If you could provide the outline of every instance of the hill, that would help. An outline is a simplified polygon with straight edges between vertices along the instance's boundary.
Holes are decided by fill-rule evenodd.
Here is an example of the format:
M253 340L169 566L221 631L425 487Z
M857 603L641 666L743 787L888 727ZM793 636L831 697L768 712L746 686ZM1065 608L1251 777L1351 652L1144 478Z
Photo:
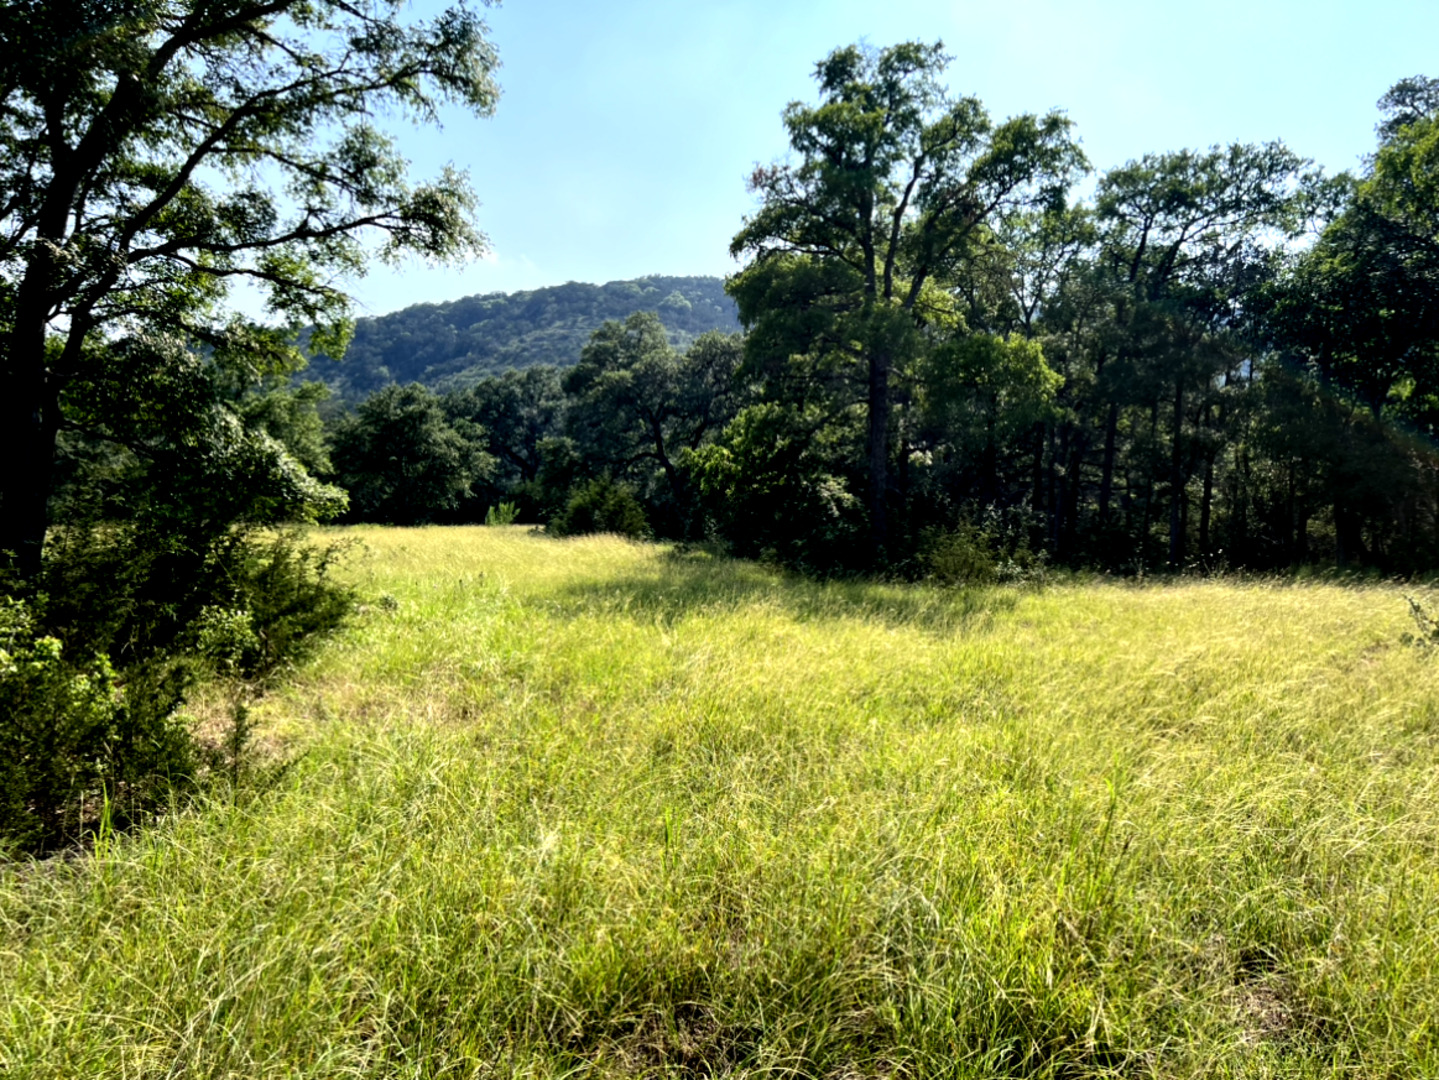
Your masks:
M598 285L575 282L529 291L480 295L444 303L415 305L386 315L358 320L352 345L342 362L323 355L314 358L304 378L327 382L342 400L357 400L390 383L419 382L440 390L467 386L488 375L539 364L572 365L592 332L608 319L623 319L639 310L657 310L677 347L710 330L738 331L737 312L719 277L647 277Z

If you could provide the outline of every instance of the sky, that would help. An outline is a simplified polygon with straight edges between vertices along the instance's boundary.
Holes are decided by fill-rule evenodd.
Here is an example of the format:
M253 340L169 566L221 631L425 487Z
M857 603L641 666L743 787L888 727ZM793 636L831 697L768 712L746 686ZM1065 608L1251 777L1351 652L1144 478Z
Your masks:
M1151 152L1280 139L1330 172L1358 168L1374 144L1375 101L1396 80L1416 73L1439 77L1439 0L1208 0L1202 3L1123 0L546 0L506 0L485 15L500 56L502 97L492 118L446 112L442 130L401 126L394 131L417 179L433 175L448 162L468 171L481 204L477 218L491 245L487 257L462 267L432 267L414 260L349 283L359 314L380 314L413 304L580 281L599 283L651 274L724 275L735 271L728 243L755 204L744 183L753 166L782 158L787 150L779 113L789 101L814 99L813 66L832 49L858 41L881 47L901 40L943 41L953 60L946 75L953 93L978 95L995 118L1059 108L1068 114L1093 166L1100 171ZM430 17L445 7L443 0L412 0L411 15Z

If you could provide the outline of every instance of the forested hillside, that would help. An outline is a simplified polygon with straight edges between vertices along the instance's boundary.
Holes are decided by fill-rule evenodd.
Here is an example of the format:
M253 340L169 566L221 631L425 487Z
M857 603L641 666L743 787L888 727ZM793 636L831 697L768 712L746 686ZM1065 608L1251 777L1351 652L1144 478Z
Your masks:
M324 354L315 358L303 377L328 383L341 400L356 400L388 384L417 382L446 389L463 388L488 375L545 364L563 367L575 363L589 335L607 320L621 320L640 310L658 311L673 344L682 347L707 330L736 331L739 327L735 303L726 295L721 278L652 276L597 285L575 282L529 291L480 295L445 303L418 305L382 316L358 319L352 344L340 364Z

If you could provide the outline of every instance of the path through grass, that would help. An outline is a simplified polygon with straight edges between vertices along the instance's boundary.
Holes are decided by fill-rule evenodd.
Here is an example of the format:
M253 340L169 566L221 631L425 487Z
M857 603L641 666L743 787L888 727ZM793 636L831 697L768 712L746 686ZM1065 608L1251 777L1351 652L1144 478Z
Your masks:
M1067 584L1038 593L797 582L761 568L605 539L558 541L497 529L364 530L365 554L352 565L371 603L365 616L260 709L270 741L299 759L270 790L192 812L76 859L0 871L0 1074L9 1077L893 1076L1432 1077L1439 1074L1439 708L1435 660L1400 642L1408 616L1398 589L1215 583L1154 587Z

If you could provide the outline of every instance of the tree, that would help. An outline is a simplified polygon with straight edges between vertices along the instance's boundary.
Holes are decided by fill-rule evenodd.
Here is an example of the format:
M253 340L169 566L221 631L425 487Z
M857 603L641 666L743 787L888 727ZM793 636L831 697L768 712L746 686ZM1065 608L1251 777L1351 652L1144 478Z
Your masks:
M471 388L446 396L446 408L452 419L466 419L478 425L486 434L487 448L508 474L502 481L511 490L535 483L542 465L541 443L562 433L565 403L558 369L548 365L537 365L484 379Z
M364 269L366 236L376 236L385 259L409 251L444 259L475 251L484 243L469 221L472 199L461 176L449 170L434 183L410 185L402 157L369 118L382 109L430 122L447 101L487 113L498 97L484 23L463 1L428 23L404 24L399 0L19 0L0 8L0 378L0 447L8 464L0 481L0 547L31 578L40 569L58 432L84 422L69 405L101 379L104 363L123 362L140 382L176 351L170 348L100 349L98 342L169 339L254 378L299 366L293 341L300 326L318 324L309 346L338 355L344 345L347 301L334 278ZM227 287L239 279L260 285L276 324L258 327L226 313Z
M661 475L669 512L657 524L662 531L685 533L694 525L692 492L682 467L682 453L698 449L735 415L745 393L735 376L742 354L738 336L711 332L702 335L682 354L670 345L664 326L656 312L638 312L621 323L609 321L595 331L575 367L563 377L563 388L568 396L567 427L581 456L595 469L619 477L647 468ZM634 478L647 488L650 477L641 473Z
M1331 382L1357 397L1377 419L1386 412L1425 429L1431 437L1439 433L1439 81L1417 77L1397 83L1381 100L1380 145L1365 176L1348 187L1346 204L1277 290L1272 320L1282 346L1299 353Z
M1027 206L1057 203L1084 159L1069 135L1070 122L1058 113L1019 116L995 125L977 98L951 98L938 83L949 59L941 47L909 42L878 51L854 45L837 50L815 67L821 100L814 106L792 102L783 115L797 162L756 168L750 183L762 202L732 242L732 253L753 260L730 284L750 335L747 353L753 366L776 381L793 376L792 356L810 357L810 371L829 386L854 390L866 409L867 506L872 560L882 558L889 540L888 512L893 372L920 352L929 308L996 219Z
M421 385L391 386L376 393L337 425L332 455L339 482L350 494L352 515L359 520L408 525L431 522L455 511L470 494L472 484L491 472L494 460L480 450L483 432L463 419L451 424L440 399Z
M1169 412L1170 441L1166 475L1169 499L1168 563L1175 568L1184 560L1187 508L1186 488L1196 457L1204 457L1212 468L1213 446L1184 437L1191 413L1202 430L1212 415L1218 378L1244 362L1245 331L1252 328L1251 301L1258 288L1273 272L1278 247L1300 234L1320 181L1303 173L1307 162L1279 143L1149 155L1106 173L1098 188L1096 214L1101 230L1101 261L1115 287L1116 361L1125 375L1126 390L1151 406L1153 417ZM1201 517L1209 521L1212 476L1201 507Z

